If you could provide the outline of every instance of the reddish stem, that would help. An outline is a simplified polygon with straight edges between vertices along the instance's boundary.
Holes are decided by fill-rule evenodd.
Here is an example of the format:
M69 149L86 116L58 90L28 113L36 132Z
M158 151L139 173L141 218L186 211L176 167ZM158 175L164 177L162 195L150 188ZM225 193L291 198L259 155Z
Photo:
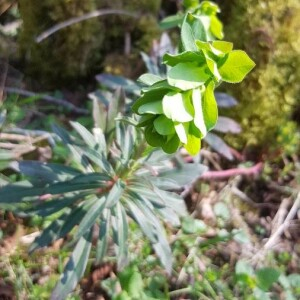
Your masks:
M264 163L260 162L255 165L249 168L235 168L227 170L217 171L208 171L203 174L200 178L201 179L207 180L216 179L224 179L235 176L242 175L246 176L259 174L262 170L263 168L263 164Z

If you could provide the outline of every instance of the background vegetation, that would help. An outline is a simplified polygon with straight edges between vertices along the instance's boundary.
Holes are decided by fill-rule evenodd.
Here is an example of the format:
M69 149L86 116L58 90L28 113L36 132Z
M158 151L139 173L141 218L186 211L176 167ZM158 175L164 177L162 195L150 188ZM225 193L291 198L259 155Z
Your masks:
M128 222L128 256L131 264L121 269L122 261L115 259L115 244L120 247L120 236L108 238L107 254L102 262L86 261L87 267L82 279L68 299L298 299L300 295L299 209L300 205L299 121L300 39L300 5L298 0L240 1L216 1L221 7L220 18L224 26L225 40L233 42L236 49L244 49L255 62L256 67L241 84L221 85L216 94L221 117L213 134L204 141L199 155L193 157L182 151L171 157L159 157L136 168L155 177L159 163L169 172L164 183L178 194L169 198L170 203L180 194L185 200L187 212L180 208L181 227L169 225L177 222L175 214L163 209L156 211L166 222L165 233L174 257L171 275L159 264L159 251L153 251L153 239L147 242L135 222ZM140 94L141 86L134 80L145 71L164 77L166 69L160 64L162 53L175 51L179 38L179 30L175 27L169 29L160 21L167 16L178 16L199 5L198 1L120 1L81 1L73 0L21 1L5 0L0 5L0 246L0 299L48 299L64 269L70 254L74 249L73 237L79 237L76 228L62 238L58 234L50 246L28 255L33 240L58 217L59 213L50 210L44 218L38 215L40 207L18 206L8 202L14 197L16 203L24 194L4 196L7 184L27 179L26 175L38 174L38 184L47 173L39 173L43 162L50 162L82 170L83 162L71 159L70 151L92 148L89 134L77 122L85 126L90 131L95 127L103 128L108 145L105 157L118 171L121 178L126 172L125 163L131 164L132 155L139 154L139 139L129 147L127 143L132 132L123 141L120 133L124 128L113 130L114 119L120 111L128 123L133 122L126 117L133 100ZM38 43L36 39L52 26L93 11L104 9L118 9L123 13L97 17L61 29ZM91 167L101 170L103 157L95 157ZM57 132L64 140L67 147L52 134L55 123ZM94 227L92 243L96 247L98 232ZM120 147L128 149L127 158L121 157ZM94 246L90 255L99 257ZM39 162L34 168L30 164L33 159ZM110 118L102 120L108 110ZM25 176L19 173L21 167ZM81 134L87 145L80 138Z

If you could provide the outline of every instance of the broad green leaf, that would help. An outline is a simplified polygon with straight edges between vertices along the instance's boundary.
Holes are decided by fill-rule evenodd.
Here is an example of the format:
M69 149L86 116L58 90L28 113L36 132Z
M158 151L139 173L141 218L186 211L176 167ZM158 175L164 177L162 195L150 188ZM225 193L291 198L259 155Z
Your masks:
M207 55L206 57L205 55L207 65L209 69L214 76L217 81L220 81L221 80L221 76L218 70L217 63Z
M164 152L165 151L167 153L171 153L169 154L176 152L179 146L180 142L180 141L176 134L174 134L169 136L168 135L167 141L163 144L161 146Z
M194 121L195 126L199 129L203 137L204 136L205 136L207 132L207 128L205 122L203 112L203 108L202 103L203 103L201 90L199 87L198 89L194 89L192 92L192 100L195 112Z
M222 22L215 16L211 16L210 21L210 30L213 35L217 38L219 39L223 39L224 38L223 27Z
M163 30L171 29L172 28L176 27L181 24L184 18L184 15L182 14L179 14L175 15L169 16L165 18L159 23L159 27Z
M271 287L278 279L280 275L280 271L277 270L273 268L262 268L258 270L255 272L257 280L258 285L262 290L267 291L271 288Z
M205 125L207 129L207 131L210 131L215 125L217 121L218 117L218 109L216 101L214 95L214 83L211 81L208 85L204 91L202 99L202 108L204 120Z
M142 94L142 95L132 106L132 111L136 113L138 113L138 111L139 107L148 103L151 103L156 102L160 100L161 101L165 94L170 90L166 89L162 89L164 90L158 89L156 90L150 90Z
M197 233L199 234L203 233L207 230L207 226L206 225L202 220L194 219L193 217L189 216L188 216L184 218L182 224L182 229L185 234L193 234Z
M155 115L151 114L144 114L139 118L138 123L138 125L136 126L140 127L144 127L148 125L153 124L153 122L156 117Z
M201 140L202 136L198 128L197 128L192 124L190 124L189 131L187 138L187 142L184 146L187 151L192 155L195 155L199 153L201 146Z
M187 144L188 135L189 127L189 123L175 123L175 128L177 135L178 136L181 143L186 144Z
M175 122L188 122L192 120L193 119L194 111L189 95L189 93L170 93L165 96L164 97L162 102L163 112L166 116L168 118Z
M198 52L189 51L185 51L177 54L173 54L167 53L163 56L163 63L173 67L174 66L180 63L184 63L188 62L193 63L199 65L204 63L205 62L205 58L203 54L204 53Z
M226 54L232 51L233 49L233 43L224 41L213 41L212 44L213 47L222 52Z
M161 147L165 142L165 137L157 133L153 126L149 125L151 126L146 127L144 134L145 134L145 138L148 144L154 147Z
M181 29L181 39L184 50L193 51L197 51L197 48L195 44L195 40L201 40L206 41L207 39L206 30L204 25L201 20L190 13L189 13L185 16Z
M99 235L97 243L96 254L96 262L98 263L102 261L107 251L108 245L108 241L110 225L110 217L111 213L109 209L105 209L101 217L101 220L99 226Z
M123 183L121 179L118 179L113 186L109 192L106 200L105 207L109 209L116 205L120 200L120 199L122 196L125 186L124 181Z
M89 255L91 250L92 242L91 244L92 234L92 229L84 235L84 236L80 238L65 268L63 273L60 278L60 279L51 295L51 300L65 300L70 292L75 288L77 284L84 274L88 261Z
M160 76L148 73L141 75L138 79L138 81L146 85L150 86L158 82L163 80L164 79L160 77Z
M172 91L180 91L179 89L175 87L170 85L167 80L168 79L164 79L160 81L159 81L148 87L146 87L142 89L142 93L146 93L149 92L154 93L160 91L164 93L174 90Z
M128 268L118 274L118 277L123 291L126 291L131 298L132 299L139 299L143 293L144 291L144 286L142 277L140 273L138 272L137 267L131 267L133 268Z
M96 222L97 220L101 215L105 207L106 203L106 197L100 197L102 198L98 198L95 202L89 209L79 224L74 239L78 239L82 237Z
M173 121L169 119L164 115L161 115L155 119L153 123L154 125L155 130L160 134L163 135L171 135L175 133L175 130Z
M226 56L222 62L222 64L218 66L220 74L223 80L230 83L236 83L241 82L250 71L254 68L255 64L249 57L246 52L239 50L234 50L226 55Z
M211 76L209 70L204 67L200 67L193 63L180 63L169 69L167 75L168 83L173 86L185 91L196 88L204 84Z
M146 114L144 113L151 114L161 114L163 113L162 102L163 101L159 100L154 102L144 104L142 105L138 108L138 113L141 114Z

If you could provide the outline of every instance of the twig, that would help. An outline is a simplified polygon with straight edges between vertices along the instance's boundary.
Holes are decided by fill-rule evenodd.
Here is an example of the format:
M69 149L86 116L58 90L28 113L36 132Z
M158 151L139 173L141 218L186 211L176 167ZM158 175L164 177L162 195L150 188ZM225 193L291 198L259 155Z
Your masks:
M200 179L210 180L213 179L224 179L235 176L240 175L248 176L251 175L255 175L261 172L261 171L263 167L263 163L261 162L259 163L258 163L252 167L248 168L236 168L227 170L217 171L208 171L201 175Z
M113 14L130 16L131 17L136 18L140 17L137 14L131 13L127 11L114 9L104 9L100 10L96 10L78 17L75 17L68 20L60 23L50 28L39 35L35 40L38 44L39 43L54 33L64 28L83 21L100 16Z
M287 216L284 221L270 237L269 239L264 246L264 250L267 250L273 247L276 243L278 239L284 231L289 225L289 223L295 216L300 206L300 192L299 192L296 199Z
M13 93L28 97L38 97L42 99L51 103L57 104L65 107L79 114L87 114L89 113L88 110L80 108L77 108L76 106L69 102L63 99L58 99L58 98L46 95L39 94L25 90L17 88L10 87L6 87L5 86L4 91L8 93Z

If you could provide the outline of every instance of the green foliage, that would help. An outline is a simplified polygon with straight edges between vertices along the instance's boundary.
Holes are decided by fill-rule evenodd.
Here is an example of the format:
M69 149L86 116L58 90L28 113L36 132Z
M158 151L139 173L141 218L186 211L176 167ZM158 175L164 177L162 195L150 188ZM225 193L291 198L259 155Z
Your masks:
M148 51L154 38L158 35L158 26L155 21L160 5L160 0L142 1L103 1L95 0L89 1L71 0L48 0L37 3L33 1L19 1L22 23L19 39L20 52L27 62L26 73L35 78L49 88L77 84L78 78L86 77L100 70L104 57L108 54L112 54L115 58L124 53L124 37L126 32L130 32L132 41L131 48L132 56L136 58L141 50ZM137 14L144 14L139 18L113 16L94 18L78 23L63 29L39 43L35 43L35 38L45 30L52 26L70 19L102 8L127 10ZM112 65L113 69L121 66Z
M117 91L113 101L94 99L94 113L96 124L93 134L76 122L71 123L81 140L55 125L54 131L68 148L74 159L72 168L59 164L26 161L16 162L11 166L16 170L31 178L14 184L9 184L0 189L0 204L5 205L15 203L14 211L21 216L36 216L47 217L52 215L56 216L53 220L30 247L30 251L40 249L73 232L73 242L77 244L53 293L62 300L76 285L85 270L91 249L92 233L96 225L100 226L99 235L96 250L96 258L98 262L102 261L106 253L109 242L108 238L111 234L115 245L118 267L122 268L129 260L127 247L128 231L128 216L135 221L149 240L165 268L170 274L172 266L172 254L160 218L174 226L180 226L179 216L186 214L184 202L177 194L169 191L179 189L204 171L205 167L198 164L185 164L178 158L172 157L146 148L142 138L142 133L133 126L114 121L123 108L124 98L121 92ZM175 164L170 164L171 157ZM103 103L110 103L106 107Z
M189 12L198 19L200 20L197 30L202 35L206 38L200 40L212 40L216 38L219 39L223 39L223 26L217 15L220 11L218 5L213 2L209 1L201 1L201 3L197 0L193 0L189 1L183 1L183 5L186 12ZM163 29L169 29L178 26L182 24L186 14L182 12L178 12L178 14L167 17L161 21L160 26Z
M247 1L236 0L222 2L225 22L225 36L238 47L246 50L249 55L255 60L257 67L242 84L235 86L225 86L224 90L235 97L240 101L240 105L231 111L230 115L242 124L243 133L237 137L228 137L228 141L237 148L242 148L246 144L263 148L263 151L286 150L290 153L291 148L297 149L293 137L295 131L299 131L291 119L293 113L300 103L300 91L299 87L300 75L300 40L299 33L300 3L296 0L281 1L277 0L264 1L254 0ZM287 127L294 128L288 135L282 133ZM283 140L290 144L283 147ZM269 150L265 149L266 144Z
M148 86L142 90L142 95L134 104L132 108L134 112L140 115L139 126L145 127L145 137L148 143L155 147L161 146L166 153L174 153L182 144L190 154L194 155L199 152L201 145L201 140L216 125L218 114L217 105L214 94L214 88L223 81L233 83L240 82L255 65L245 52L238 50L232 50L233 46L230 42L210 41L210 37L206 35L207 30L201 17L195 14L187 13L181 28L181 39L182 51L176 55L164 54L163 63L167 65L168 69L165 79L148 74L141 77L140 81Z

